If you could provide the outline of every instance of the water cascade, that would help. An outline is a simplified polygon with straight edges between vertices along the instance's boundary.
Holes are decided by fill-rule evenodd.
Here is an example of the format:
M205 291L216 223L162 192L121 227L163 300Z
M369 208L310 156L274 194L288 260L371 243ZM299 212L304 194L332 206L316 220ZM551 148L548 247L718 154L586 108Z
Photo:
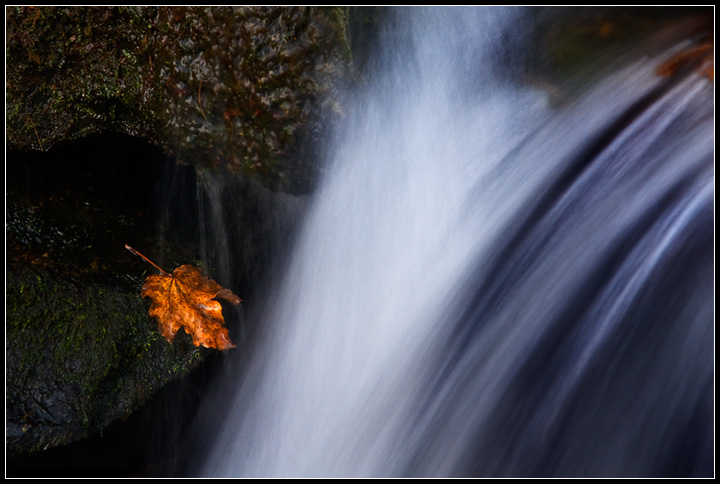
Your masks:
M548 91L516 79L513 64L523 63L523 9L401 9L389 16L381 53L372 58L371 87L355 96L336 144L329 148L327 175L314 197L290 261L252 323L258 328L249 347L229 360L229 371L199 418L214 422L211 444L196 450L203 460L190 473L203 476L316 477L469 476L692 476L713 474L714 354L714 161L712 84L694 73L668 80L653 72L662 59L648 56L623 64L573 91L570 102L554 102Z

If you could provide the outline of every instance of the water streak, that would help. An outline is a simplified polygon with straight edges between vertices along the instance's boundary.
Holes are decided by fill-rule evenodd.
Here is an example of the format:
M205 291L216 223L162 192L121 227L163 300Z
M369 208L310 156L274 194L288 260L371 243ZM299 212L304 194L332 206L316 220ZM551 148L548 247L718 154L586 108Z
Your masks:
M377 476L643 476L712 473L713 395L713 241L714 165L712 87L694 75L673 84L653 75L654 60L644 59L607 76L567 107L553 107L544 91L509 82L502 75L506 59L523 40L508 42L508 33L520 31L521 9L403 9L392 20L371 92L358 98L330 161L330 173L317 194L290 265L257 323L262 329L250 356L233 369L238 383L216 396L214 413L226 415L206 461L196 472L201 475L278 477Z

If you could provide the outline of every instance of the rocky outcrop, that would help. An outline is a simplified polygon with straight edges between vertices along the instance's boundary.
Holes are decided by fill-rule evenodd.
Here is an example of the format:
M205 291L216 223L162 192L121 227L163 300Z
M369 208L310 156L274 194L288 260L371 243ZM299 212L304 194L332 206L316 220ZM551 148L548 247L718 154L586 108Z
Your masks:
M347 73L351 53L346 39L347 9L308 7L6 7L7 119L8 148L45 150L59 142L110 130L136 136L162 147L179 162L207 166L225 166L235 173L257 177L269 188L303 194L312 187L318 170L310 141L317 140L341 110L333 94Z
M251 307L255 300L252 292L274 260L281 258L274 248L288 241L303 212L303 197L271 191L256 181L236 177L224 169L207 172L199 180L193 167L177 165L157 148L129 136L104 134L58 145L45 152L12 152L7 159L8 189L6 211L6 445L10 454L35 451L81 439L132 413L166 384L198 368L215 350L196 348L183 330L170 345L159 333L157 322L148 315L150 302L139 295L145 277L158 271L123 248L126 243L140 249L168 271L182 264L194 264L247 300ZM225 305L223 312L237 351L243 351L243 307ZM222 223L222 237L214 224ZM232 268L222 261L233 260Z
M7 309L6 346L6 445L9 452L34 451L79 439L104 427L114 420L128 415L163 385L172 379L184 375L199 363L206 352L193 346L185 335L174 345L167 344L148 321L145 303L139 298L114 286L60 279L41 269L29 268L8 271L6 282Z
M6 7L6 131L7 135L6 272L6 444L10 454L39 450L80 439L133 412L163 385L197 368L211 350L195 347L182 331L171 345L161 337L138 290L151 268L123 248L127 242L171 269L180 264L199 263L218 280L246 298L274 258L273 247L288 238L301 215L303 194L312 190L319 173L316 143L343 113L333 93L346 81L350 63L346 8L307 7ZM215 253L229 241L213 239L212 217L225 217L223 234L231 239L233 253L223 255L239 262L232 272ZM232 339L237 341L242 308L228 313Z

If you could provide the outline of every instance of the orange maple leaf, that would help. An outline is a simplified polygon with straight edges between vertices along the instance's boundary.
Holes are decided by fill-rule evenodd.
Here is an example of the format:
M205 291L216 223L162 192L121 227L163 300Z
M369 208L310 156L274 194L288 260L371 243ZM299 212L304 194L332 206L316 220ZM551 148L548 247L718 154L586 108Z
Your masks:
M214 298L222 298L236 305L243 301L239 297L213 280L203 276L199 268L189 265L180 266L170 274L163 270L137 251L126 245L127 249L142 257L160 270L161 274L148 276L142 288L141 297L151 297L153 302L149 310L149 315L157 319L160 332L171 343L181 326L192 337L194 345L225 350L236 347L229 338L222 313L222 305Z

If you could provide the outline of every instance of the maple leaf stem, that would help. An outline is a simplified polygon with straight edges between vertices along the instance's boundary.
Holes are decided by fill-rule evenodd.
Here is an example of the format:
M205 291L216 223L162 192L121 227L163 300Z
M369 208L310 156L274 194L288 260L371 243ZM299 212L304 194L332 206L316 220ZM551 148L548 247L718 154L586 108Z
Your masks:
M162 273L167 275L168 273L142 254L137 251L131 247L129 245L125 244L125 248L132 252L132 253L141 257L146 261L162 272Z

